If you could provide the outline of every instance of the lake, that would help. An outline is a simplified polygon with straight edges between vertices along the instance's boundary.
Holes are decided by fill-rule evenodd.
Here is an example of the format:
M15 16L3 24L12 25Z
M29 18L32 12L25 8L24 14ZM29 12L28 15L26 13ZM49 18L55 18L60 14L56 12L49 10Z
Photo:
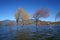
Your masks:
M22 25L15 26L17 25L11 26L6 26L2 25L4 26L0 26L0 40L60 40L60 26L58 25L41 25L37 27L38 29L36 32L36 26L34 25L24 25L22 28Z

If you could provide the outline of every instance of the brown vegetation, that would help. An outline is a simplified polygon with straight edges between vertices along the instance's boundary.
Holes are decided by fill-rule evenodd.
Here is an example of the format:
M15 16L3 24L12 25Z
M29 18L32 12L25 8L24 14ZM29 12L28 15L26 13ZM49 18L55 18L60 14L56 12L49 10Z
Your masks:
M0 27L2 24L2 22L0 22Z
M12 22L6 22L6 24L4 25L9 26L13 26L15 24Z

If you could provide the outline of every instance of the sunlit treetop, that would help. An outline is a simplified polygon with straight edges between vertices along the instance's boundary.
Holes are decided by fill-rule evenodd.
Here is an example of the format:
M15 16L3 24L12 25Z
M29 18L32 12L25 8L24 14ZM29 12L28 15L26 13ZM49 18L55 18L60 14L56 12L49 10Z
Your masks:
M18 8L17 12L20 14L22 14L24 11L24 9L22 8Z
M25 12L23 8L18 8L17 12L15 14L15 18L18 19L28 20L29 19L29 15Z
M22 19L25 20L29 20L29 15L27 13L23 13Z
M15 14L15 18L18 19L16 18L21 18L21 17L23 13L23 9L22 8L18 8L18 9Z

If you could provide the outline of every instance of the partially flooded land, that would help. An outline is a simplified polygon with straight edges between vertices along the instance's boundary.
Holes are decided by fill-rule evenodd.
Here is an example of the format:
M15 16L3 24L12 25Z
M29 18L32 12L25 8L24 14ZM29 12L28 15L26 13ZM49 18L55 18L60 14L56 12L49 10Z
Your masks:
M60 40L60 25L52 25L50 29L50 25L43 25L45 26L42 25L38 26L38 31L36 31L36 26L34 25L25 25L24 24L23 29L21 25L15 26L17 25L13 26L0 26L0 40ZM18 30L17 28L18 26Z
M0 40L60 40L60 0L0 0Z

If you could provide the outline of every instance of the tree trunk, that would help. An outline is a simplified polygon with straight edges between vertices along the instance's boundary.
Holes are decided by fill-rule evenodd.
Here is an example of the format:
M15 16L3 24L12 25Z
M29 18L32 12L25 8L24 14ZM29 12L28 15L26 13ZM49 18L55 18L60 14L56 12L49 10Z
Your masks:
M18 18L16 21L17 25L16 23L17 29L17 33L18 31Z
M18 26L18 18L16 21L16 22Z
M38 24L37 26L38 19L36 19L36 32L38 32Z
M24 25L24 24L23 20L24 21L22 18L22 29Z

